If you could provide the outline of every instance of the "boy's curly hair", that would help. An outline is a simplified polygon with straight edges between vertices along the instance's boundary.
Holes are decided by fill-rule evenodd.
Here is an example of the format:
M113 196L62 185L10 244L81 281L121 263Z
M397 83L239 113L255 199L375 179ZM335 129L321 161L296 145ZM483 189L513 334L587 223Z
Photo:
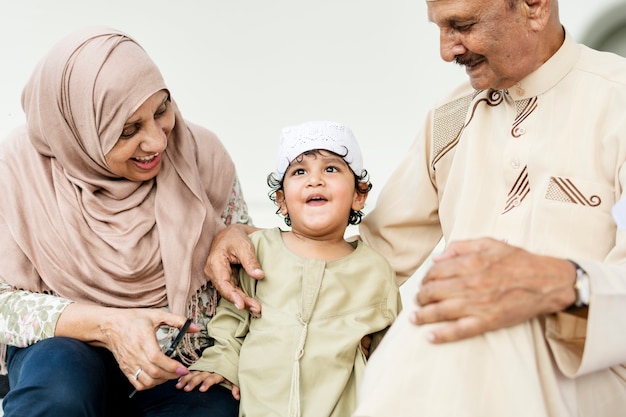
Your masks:
M360 194L367 194L372 188L372 184L369 179L369 175L365 169L360 176L356 175L353 171L356 192ZM276 199L276 191L283 191L283 185L284 179L278 179L274 173L270 173L267 177L267 183L270 188L268 195L270 199L278 206L279 205ZM347 223L349 225L358 225L361 221L364 214L361 210L355 210L351 209ZM320 150L315 150L305 151L295 159L300 162L304 155L320 155ZM284 219L287 226L291 226L291 221L289 215L287 214ZM324 150L324 152L328 152L344 158L347 155L339 155L330 151ZM278 208L276 214L280 215L280 208Z

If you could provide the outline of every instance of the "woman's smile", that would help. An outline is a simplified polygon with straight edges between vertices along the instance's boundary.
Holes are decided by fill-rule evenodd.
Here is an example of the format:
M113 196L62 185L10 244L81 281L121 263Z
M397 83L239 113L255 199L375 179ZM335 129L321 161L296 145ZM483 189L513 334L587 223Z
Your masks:
M150 170L157 166L161 161L162 157L162 153L156 153L149 156L131 158L131 161L139 168L145 170Z

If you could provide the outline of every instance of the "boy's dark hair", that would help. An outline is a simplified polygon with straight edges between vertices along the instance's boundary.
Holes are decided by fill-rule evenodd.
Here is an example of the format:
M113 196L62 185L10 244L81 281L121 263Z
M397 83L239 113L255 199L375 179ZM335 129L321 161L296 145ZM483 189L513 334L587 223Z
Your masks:
M372 189L372 184L369 180L368 172L364 169L359 177L351 170L353 174L355 182L355 189L357 193L366 194ZM270 192L268 194L269 198L277 205L276 194L277 191L283 190L283 186L284 178L279 180L274 173L270 173L267 177L267 183L270 188ZM352 210L351 208L347 224L350 225L356 225L360 223L364 214L361 210ZM320 150L316 149L314 150L306 151L296 158L296 160L300 161L303 155L320 155ZM287 214L284 219L287 226L291 226L291 221L289 215ZM339 155L331 151L323 150L324 151L339 156L343 158L347 155ZM278 208L276 214L280 215L280 208Z

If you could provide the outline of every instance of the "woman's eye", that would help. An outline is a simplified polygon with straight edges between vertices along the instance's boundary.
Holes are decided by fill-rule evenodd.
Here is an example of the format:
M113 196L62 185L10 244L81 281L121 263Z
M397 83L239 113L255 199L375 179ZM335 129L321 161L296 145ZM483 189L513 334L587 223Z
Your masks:
M120 136L120 139L126 139L130 138L135 135L138 129L138 127L134 125L133 126L129 126L124 128Z
M164 103L157 111L155 114L155 118L158 118L162 116L167 112L168 108L166 104Z

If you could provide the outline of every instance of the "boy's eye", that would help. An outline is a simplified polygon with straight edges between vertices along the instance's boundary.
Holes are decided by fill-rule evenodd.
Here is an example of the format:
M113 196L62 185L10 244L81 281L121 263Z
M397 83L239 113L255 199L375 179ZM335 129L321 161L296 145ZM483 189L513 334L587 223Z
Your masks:
M338 172L338 168L334 166L329 166L325 168L325 171L328 172Z
M301 175L305 174L306 171L304 169L298 168L300 169L295 169L293 173L293 175Z

